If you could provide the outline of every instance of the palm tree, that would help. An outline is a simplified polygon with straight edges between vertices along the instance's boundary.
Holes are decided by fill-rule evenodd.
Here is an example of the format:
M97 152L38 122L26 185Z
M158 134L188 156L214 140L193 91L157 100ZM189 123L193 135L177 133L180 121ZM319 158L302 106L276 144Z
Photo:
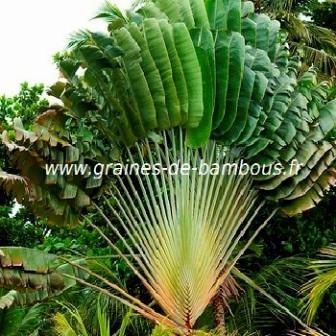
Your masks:
M289 0L256 0L255 2L258 12L263 12L280 21L282 28L288 35L288 41L293 52L297 52L299 50L303 53L302 58L306 67L315 66L319 71L321 75L327 78L334 78L336 75L336 32L329 28L315 24L311 17L313 16L314 12L315 1Z
M114 176L112 186L107 192L105 201L112 218L95 204L111 231L123 244L123 249L87 218L87 222L99 232L139 278L161 309L155 309L92 271L87 271L111 288L111 292L84 280L78 281L117 299L148 319L174 330L174 334L193 335L196 321L215 296L255 237L279 209L286 215L296 215L315 206L335 181L334 163L336 151L331 133L336 123L336 102L329 100L329 85L317 81L314 68L301 75L297 57L291 57L281 38L279 22L254 12L253 3L234 0L203 1L199 0L170 1L156 0L136 4L131 11L124 13L108 3L98 15L109 22L108 34L83 31L75 35L67 52L59 58L59 67L68 81L61 96L70 114L81 116L86 114L95 115L99 129L107 141L112 137L120 142L125 162L151 167L158 163L164 167L193 167L188 173L169 174L162 169L156 174ZM273 201L275 210L249 237L242 248L237 246L267 199ZM227 170L220 173L202 172L202 167L239 167L240 163L252 165L258 173L235 174ZM261 164L270 170L268 175L257 170Z

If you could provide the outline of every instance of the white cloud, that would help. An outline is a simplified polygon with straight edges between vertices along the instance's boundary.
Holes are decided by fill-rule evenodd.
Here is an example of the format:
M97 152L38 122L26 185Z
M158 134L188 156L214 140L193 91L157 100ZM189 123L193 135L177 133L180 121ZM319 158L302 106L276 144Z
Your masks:
M103 22L90 20L104 1L100 0L0 0L0 30L1 34L0 63L0 94L13 94L18 90L20 82L41 83L50 84L57 79L58 74L52 62L52 55L59 51L63 50L67 43L67 39L72 32L84 28L89 28L93 30L101 30L104 26ZM118 0L113 1L122 8L128 8L131 0Z

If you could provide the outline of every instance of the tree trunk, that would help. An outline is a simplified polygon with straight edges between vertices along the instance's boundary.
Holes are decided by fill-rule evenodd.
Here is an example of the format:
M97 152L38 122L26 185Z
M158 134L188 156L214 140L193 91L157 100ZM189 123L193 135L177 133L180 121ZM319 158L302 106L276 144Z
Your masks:
M223 300L220 294L217 294L213 301L215 323L219 334L219 336L224 336L226 335L225 316L225 305Z

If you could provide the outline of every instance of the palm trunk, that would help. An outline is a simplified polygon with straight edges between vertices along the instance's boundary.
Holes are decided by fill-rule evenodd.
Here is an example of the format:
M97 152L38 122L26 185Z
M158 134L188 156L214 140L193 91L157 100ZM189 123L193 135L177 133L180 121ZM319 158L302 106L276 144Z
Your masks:
M261 11L261 1L260 0L256 0L255 3L255 8L257 13L260 13Z
M220 294L217 294L213 301L214 315L215 325L216 325L219 336L225 336L226 334L225 315L225 305L223 300Z
M224 282L220 287L216 295L213 300L214 318L217 329L220 336L225 336L227 333L225 319L225 311L229 309L229 301L238 297L239 297L239 292L241 289L235 279L229 274L226 278ZM225 270L223 270L224 275Z

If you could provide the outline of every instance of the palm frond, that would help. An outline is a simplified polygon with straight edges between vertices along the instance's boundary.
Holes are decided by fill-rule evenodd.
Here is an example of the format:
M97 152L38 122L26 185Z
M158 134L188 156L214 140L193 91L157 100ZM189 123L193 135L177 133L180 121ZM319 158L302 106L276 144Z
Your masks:
M104 19L107 23L112 24L120 23L124 23L128 22L128 18L127 17L123 12L123 11L119 9L116 5L108 1L106 1L101 7L98 11L94 19Z
M110 336L110 320L107 313L106 309L103 308L99 300L98 299L97 306L97 315L100 333L100 336ZM122 335L117 335L120 336L124 336ZM127 313L126 316L128 317Z
M270 1L273 5L265 8L276 16L281 21L283 29L287 32L290 45L293 52L297 52L300 49L304 51L304 60L309 66L314 65L320 72L329 76L335 76L336 72L336 34L332 30L318 26L312 23L303 21L296 13L281 8L284 4L280 5L282 1ZM278 9L275 7L280 6Z
M331 76L335 76L336 74L336 56L334 56L325 52L324 50L320 50L309 46L305 46L302 48L305 54L305 60L308 64L310 66L314 66L319 69L322 73Z
M36 305L27 310L25 315L20 324L20 326L18 330L18 335L20 335L20 333L24 334L28 331L33 329L33 330L37 329L40 325L41 318L45 313L45 307L42 306L44 305L37 304Z
M274 300L281 304L281 306L289 309L293 315L299 316L299 302L298 293L307 278L308 272L306 269L309 263L305 258L293 257L276 260L255 272L249 272L248 275L258 287L256 288L244 280L240 284L243 290L237 302L231 302L231 308L232 312L231 316L227 316L227 323L231 329L237 328L241 333L250 330L257 330L261 332L268 332L281 325L283 329L289 329L295 324L294 320L288 316L287 312L272 300ZM269 294L273 299L271 300L265 296L259 290L259 287ZM236 269L233 269L233 275L239 280L240 274L235 275Z
M310 268L314 273L311 279L303 286L302 291L304 295L303 303L303 307L302 309L306 316L308 323L312 322L317 312L323 301L324 296L331 287L336 284L336 245L332 245L329 247L321 250L321 259L312 261L310 267Z
M78 336L78 335L75 331L70 324L70 323L67 318L64 314L57 312L54 318L55 326L55 331L58 336Z
M307 24L307 28L311 37L311 42L310 46L315 48L318 49L322 49L327 53L328 53L332 55L336 55L336 33L330 29L318 26L314 24Z
M322 331L317 329L307 328L306 329L299 331L293 331L289 333L288 332L288 336L329 336L328 334Z
M304 61L310 66L315 66L321 73L326 75L330 77L336 75L336 34L332 30L328 29L312 24L306 24L307 33L308 39L307 37L303 38L298 44L298 48L303 50L304 54Z
M289 40L291 41L303 43L311 43L312 36L310 31L308 28L307 24L304 22L293 13L278 13L278 17L281 18L284 30L288 33Z
M69 38L67 48L71 50L71 49L75 49L81 47L81 46L89 44L91 40L91 32L87 30L79 30L79 31L72 33Z
M293 4L293 0L261 0L259 5L260 9L267 12L272 12L276 13L283 12L290 13L292 9Z
M149 334L150 330L152 329L152 325L140 315L134 312L120 302L105 295L97 295L97 292L84 287L79 293L75 292L75 298L85 296L85 300L80 304L79 310L84 319L90 331L96 330L100 329L100 325L99 320L101 320L99 310L110 320L110 325L112 330L121 329L125 329L127 326L127 332L135 336L140 336ZM73 300L72 295L70 297L66 297L67 302L71 302ZM109 278L110 276L103 271L105 277ZM123 327L119 324L122 320ZM115 281L115 275L111 278ZM99 269L100 275L101 273L101 269Z
M78 309L74 306L70 304L64 304L60 302L58 302L60 306L64 309L66 313L62 316L62 314L58 315L57 313L55 317L56 327L59 320L60 324L58 325L61 327L67 328L72 332L71 330L75 331L76 335L85 336L89 336L89 333L85 325L83 318L80 313ZM57 326L56 329L57 331Z
M36 335L39 328L45 312L45 308L41 305L35 305L27 309L25 308L13 308L4 310L0 312L0 334L8 336L16 335L14 336Z
M259 285L252 279L242 272L235 268L234 271L234 275L238 278L243 281L251 288L257 291L258 292L273 304L278 310L280 312L281 312L294 321L299 325L305 329L309 329L309 326L303 321L289 310L288 307L287 307L282 304L275 298L265 289L261 286ZM276 313L275 316L279 316L279 312L277 315Z
M129 326L131 319L133 313L130 309L125 315L122 320L122 322L119 330L116 336L125 336L126 334L127 327Z

